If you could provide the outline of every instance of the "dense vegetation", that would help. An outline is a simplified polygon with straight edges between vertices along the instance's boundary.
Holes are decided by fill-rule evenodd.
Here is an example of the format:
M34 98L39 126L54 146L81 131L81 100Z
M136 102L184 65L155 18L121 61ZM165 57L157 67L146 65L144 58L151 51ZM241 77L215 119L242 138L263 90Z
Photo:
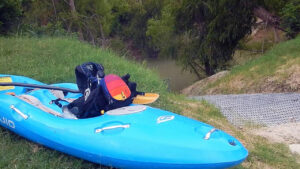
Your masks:
M152 57L174 57L188 69L196 73L200 79L202 76L214 74L217 71L226 68L226 62L230 60L236 49L240 40L251 32L251 27L255 21L254 16L260 16L267 23L287 32L289 37L295 37L299 30L300 16L300 11L299 0L186 0L129 0L125 1L121 0L66 0L62 1L58 0L4 0L0 2L0 34L16 33L22 35L39 37L45 35L55 36L70 35L74 35L95 45L112 48L124 54L128 48L136 55L140 55Z

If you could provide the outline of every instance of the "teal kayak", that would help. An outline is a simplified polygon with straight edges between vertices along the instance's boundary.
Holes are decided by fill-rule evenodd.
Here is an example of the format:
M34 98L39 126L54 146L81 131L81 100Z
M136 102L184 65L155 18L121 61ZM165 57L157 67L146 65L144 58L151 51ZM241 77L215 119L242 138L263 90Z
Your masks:
M212 126L190 118L186 117L164 110L143 105L132 104L128 106L106 112L104 115L96 117L84 119L71 118L64 116L62 109L51 101L58 98L51 90L17 86L0 86L0 125L34 142L70 155L78 157L95 163L118 168L159 168L163 169L170 168L228 168L239 164L248 157L248 152L242 144L234 137ZM0 82L15 82L42 85L46 84L27 77L1 74L0 77ZM52 86L78 90L76 84L70 83L51 84ZM64 92L65 99L76 99L82 95L79 93ZM68 101L61 101L61 105L67 105Z

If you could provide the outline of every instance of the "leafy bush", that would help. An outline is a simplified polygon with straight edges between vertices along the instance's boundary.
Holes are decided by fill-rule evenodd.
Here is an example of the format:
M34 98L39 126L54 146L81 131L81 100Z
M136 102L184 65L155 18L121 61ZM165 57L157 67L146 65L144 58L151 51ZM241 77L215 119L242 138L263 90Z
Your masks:
M22 36L33 37L54 36L52 37L69 36L76 36L76 33L67 33L65 29L64 30L60 22L56 22L58 23L49 23L46 25L39 26L36 24L23 24L18 32L18 35Z
M176 39L175 30L175 18L173 14L172 15L173 11L172 3L171 3L167 5L162 9L162 13L160 18L152 18L148 20L146 34L149 40L149 46L155 50L155 51L159 51L159 56L174 56L176 51L176 48L178 43Z
M22 12L21 5L22 0L1 0L0 3L0 34L6 34L8 31L10 27L14 22L16 19L16 18L20 16Z
M282 18L282 26L287 30L287 34L290 38L294 38L300 31L300 0L292 0L292 1L286 4L281 13L282 15L281 20Z

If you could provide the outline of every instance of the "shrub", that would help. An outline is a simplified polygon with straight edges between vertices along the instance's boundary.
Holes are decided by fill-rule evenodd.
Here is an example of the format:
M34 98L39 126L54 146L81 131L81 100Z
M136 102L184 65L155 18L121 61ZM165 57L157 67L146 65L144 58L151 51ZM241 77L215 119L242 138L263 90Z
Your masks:
M287 31L287 36L291 38L294 38L300 31L300 0L292 0L292 1L286 4L281 13L282 17L281 16L282 22L282 27L284 27Z

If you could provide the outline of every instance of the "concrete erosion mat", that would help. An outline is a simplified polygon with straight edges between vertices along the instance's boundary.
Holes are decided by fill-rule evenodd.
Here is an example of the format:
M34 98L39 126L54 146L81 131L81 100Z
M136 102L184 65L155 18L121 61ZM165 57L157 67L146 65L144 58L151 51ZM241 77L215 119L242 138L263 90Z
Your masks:
M300 122L300 93L273 93L271 94L248 94L226 95L215 95L199 96L195 96L189 97L194 99L201 100L203 99L214 105L218 107L222 113L230 122L236 126L241 126L249 124L261 125L266 126L271 126L288 123Z

